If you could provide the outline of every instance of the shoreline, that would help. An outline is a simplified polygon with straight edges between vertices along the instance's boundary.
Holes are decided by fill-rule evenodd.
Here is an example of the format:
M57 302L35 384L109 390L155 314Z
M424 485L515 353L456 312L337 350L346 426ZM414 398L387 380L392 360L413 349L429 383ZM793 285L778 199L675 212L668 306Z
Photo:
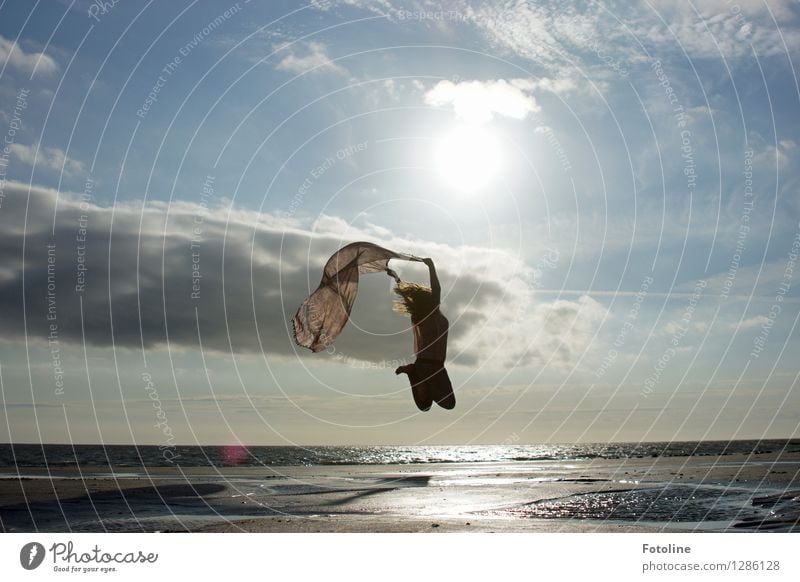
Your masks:
M325 465L270 467L112 467L104 470L95 466L21 469L19 478L13 468L0 469L0 523L4 531L320 532L640 532L800 531L800 452L738 455L613 459L381 465Z

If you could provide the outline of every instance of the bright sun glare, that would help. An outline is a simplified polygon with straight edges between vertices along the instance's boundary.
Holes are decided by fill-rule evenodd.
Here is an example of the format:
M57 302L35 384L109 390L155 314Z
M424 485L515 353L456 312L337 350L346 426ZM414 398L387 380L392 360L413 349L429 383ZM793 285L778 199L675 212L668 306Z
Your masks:
M483 125L465 124L459 126L437 142L434 153L435 166L442 180L449 186L461 192L470 192L487 185L499 170L502 158L500 143L493 133Z

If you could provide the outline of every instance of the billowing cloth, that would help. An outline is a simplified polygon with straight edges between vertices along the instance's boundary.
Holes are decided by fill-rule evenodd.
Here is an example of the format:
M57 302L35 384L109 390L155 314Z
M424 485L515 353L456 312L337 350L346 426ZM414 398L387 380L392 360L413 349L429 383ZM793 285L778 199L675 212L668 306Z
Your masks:
M296 343L300 346L309 348L314 352L322 351L331 344L342 331L348 321L357 293L360 274L385 271L399 283L399 278L388 266L389 259L420 260L413 256L394 252L369 242L354 242L342 248L329 258L325 266L323 276L319 286L301 305L292 320Z

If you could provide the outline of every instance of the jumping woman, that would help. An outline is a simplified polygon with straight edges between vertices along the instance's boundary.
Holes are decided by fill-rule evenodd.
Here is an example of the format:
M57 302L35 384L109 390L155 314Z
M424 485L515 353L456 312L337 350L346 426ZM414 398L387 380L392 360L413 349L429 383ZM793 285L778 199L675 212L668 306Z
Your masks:
M429 268L430 278L430 288L414 283L401 282L394 289L400 298L395 303L395 310L410 315L413 327L416 358L414 363L396 368L395 374L407 374L411 385L414 400L418 408L423 411L429 411L433 402L446 409L453 409L456 403L450 379L444 366L446 357L449 322L440 310L441 288L432 259L427 258L422 260Z

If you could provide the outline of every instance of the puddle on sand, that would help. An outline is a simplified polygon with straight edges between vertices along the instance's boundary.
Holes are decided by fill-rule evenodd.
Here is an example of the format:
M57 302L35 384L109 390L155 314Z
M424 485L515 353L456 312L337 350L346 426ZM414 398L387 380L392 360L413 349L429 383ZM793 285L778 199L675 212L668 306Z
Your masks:
M716 529L730 527L741 520L758 517L763 510L752 505L753 495L750 490L716 487L684 485L669 485L662 487L620 490L579 494L555 499L548 499L491 512L496 515L544 519L573 519L614 520L643 523L700 524Z

